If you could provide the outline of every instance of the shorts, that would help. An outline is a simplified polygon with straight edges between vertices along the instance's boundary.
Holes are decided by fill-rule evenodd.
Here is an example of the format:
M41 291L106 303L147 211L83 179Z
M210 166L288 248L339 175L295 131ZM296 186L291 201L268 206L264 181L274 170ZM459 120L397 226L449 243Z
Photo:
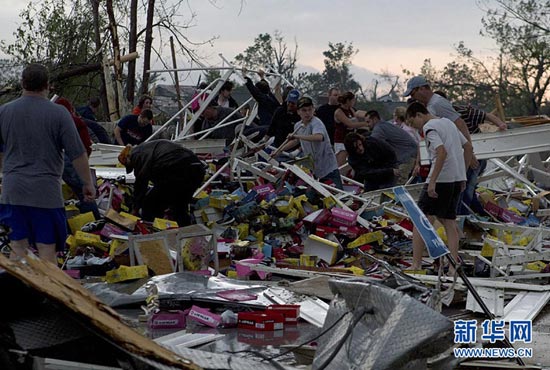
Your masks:
M462 181L457 182L447 183L436 183L436 192L439 196L436 198L432 198L428 196L428 184L426 184L422 190L418 203L419 208L427 215L435 216L442 219L456 219L457 207L461 190Z
M10 240L18 241L19 240L28 239L30 245L35 245L36 243L47 244L55 244L57 252L65 249L65 244L67 236L67 222L64 208L56 208L52 209L18 205L0 204L0 222L8 226L12 230L9 234Z
M342 151L346 151L346 149L344 143L334 143L334 150L335 154L337 154Z

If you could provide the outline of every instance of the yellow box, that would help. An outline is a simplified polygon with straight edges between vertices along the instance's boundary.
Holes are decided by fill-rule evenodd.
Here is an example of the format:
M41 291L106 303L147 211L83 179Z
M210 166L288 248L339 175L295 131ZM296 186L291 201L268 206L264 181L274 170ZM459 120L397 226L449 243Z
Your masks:
M304 254L318 257L326 262L331 265L336 262L337 253L339 244L330 240L322 238L318 236L314 235L309 235L304 244Z
M139 217L126 212L119 212L120 216L121 216L136 222L140 220L141 218Z
M299 266L301 258L300 259L296 258L286 258L281 261L284 262L285 262L292 266Z
M333 197L325 197L327 198L323 198L323 204L326 209L329 209L335 206L336 206L336 202Z
M177 222L165 219L159 218L155 218L153 222L153 227L159 230L165 230L171 228L178 228L179 226Z
M109 244L102 241L99 235L84 232L80 231L75 232L76 245L81 246L86 245L95 247L103 250L107 252L109 251Z
M228 278L237 279L238 277L237 272L234 270L231 270L227 271L227 276Z
M76 254L76 249L78 245L77 246L76 238L72 235L68 235L67 239L66 240L66 245L70 246L69 247L69 252L71 256L75 256Z
M146 265L141 265L137 266L121 266L117 269L109 271L106 274L105 280L109 283L114 283L142 278L148 277L148 270Z
M354 248L359 247L363 245L372 243L372 242L376 241L380 244L383 242L384 234L382 231L378 230L378 231L367 233L360 236L352 242L348 243L347 248Z
M117 239L113 239L111 243L109 251L109 255L112 256L118 255L128 248L128 242L121 240Z
M238 236L241 240L245 238L249 235L249 225L247 224L239 224L236 226L239 232L238 231Z
M88 213L81 214L68 219L68 223L72 233L74 235L76 232L81 230L82 226L90 222L95 221L95 218L92 212L86 212Z
M315 267L317 262L317 256L314 256L302 254L300 257L300 266Z

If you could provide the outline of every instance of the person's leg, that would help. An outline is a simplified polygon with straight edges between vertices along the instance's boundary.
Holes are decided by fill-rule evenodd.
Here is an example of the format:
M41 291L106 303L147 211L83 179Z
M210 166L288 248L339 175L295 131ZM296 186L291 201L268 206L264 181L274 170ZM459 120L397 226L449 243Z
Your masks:
M414 168L416 159L412 158L407 161L407 162L400 164L398 168L399 170L399 175L396 179L396 185L402 185L406 184L409 179L409 177L412 172Z
M456 220L452 219L443 219L439 218L438 220L443 224L447 238L447 243L452 256L458 263L459 259L458 252L459 242L459 238Z
M52 263L56 266L57 266L56 245L57 244L48 244L38 243L37 241L36 246L38 250L39 256L42 260Z
M142 207L142 218L147 221L152 221L156 218L164 218L164 212L169 206L171 202L172 197L176 196L172 191L165 189L161 186L156 185L146 194Z
M20 258L25 258L27 254L29 245L28 239L23 239L21 240L11 240L9 244L11 251L10 255L10 259L15 260L22 259Z
M49 209L33 207L30 207L29 216L32 230L30 240L32 244L36 245L39 257L44 260L52 263L57 266L56 252L64 250L67 237L67 222L64 208Z
M413 236L412 240L413 252L413 263L411 267L412 270L420 270L422 267L422 258L424 250L425 244L417 228L413 226Z
M342 182L340 173L338 169L336 169L321 179L319 180L322 182L327 180L331 180L334 184L334 188L335 187L339 189L343 189L343 184Z

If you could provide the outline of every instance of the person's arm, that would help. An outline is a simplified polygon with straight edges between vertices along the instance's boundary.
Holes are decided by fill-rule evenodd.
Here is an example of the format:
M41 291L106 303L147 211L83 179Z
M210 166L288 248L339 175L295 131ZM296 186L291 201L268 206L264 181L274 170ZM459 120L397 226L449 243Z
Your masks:
M316 134L308 135L303 135L289 134L288 137L291 140L295 139L313 142L321 142L325 139L321 133L314 133Z
M122 131L120 127L117 125L114 129L114 134L116 142L120 145L124 146L125 144L122 139L121 134Z
M445 161L447 157L447 153L445 149L444 145L439 145L436 149L436 159L435 163L428 186L428 196L434 198L439 197L435 190L437 178L442 170Z
M92 184L92 180L89 165L87 153L83 151L83 153L72 161L72 163L76 171L83 183L83 193L85 201L91 201L96 198L96 189L94 184Z
M289 139L285 144L281 146L281 148L277 151L280 152L290 150L294 148L299 145L299 141L296 139Z
M339 122L345 125L346 127L351 128L356 128L367 127L367 123L365 122L355 122L348 118L345 114L341 109L337 109L334 115L335 121Z
M466 166L466 170L468 168L468 164L471 163L472 158L474 154L473 151L473 147L471 143L469 142L467 142L463 144L463 149L464 161Z
M454 122L457 127L471 145L472 141L472 140L465 121L461 118L459 116ZM475 155L476 154L472 154L471 161L467 167L468 168L477 168L479 167L479 163Z
M507 129L507 124L500 119L500 118L495 115L491 113L486 112L486 120L495 125L498 127L500 131L508 130Z

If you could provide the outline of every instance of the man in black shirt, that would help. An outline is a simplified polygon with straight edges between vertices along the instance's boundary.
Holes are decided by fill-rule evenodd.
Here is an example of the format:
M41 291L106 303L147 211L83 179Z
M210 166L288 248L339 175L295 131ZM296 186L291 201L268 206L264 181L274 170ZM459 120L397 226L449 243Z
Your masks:
M338 98L340 95L340 90L334 87L329 89L328 94L328 103L321 106L317 108L316 112L316 116L324 123L332 145L334 145L334 133L335 129L334 114L339 107Z

